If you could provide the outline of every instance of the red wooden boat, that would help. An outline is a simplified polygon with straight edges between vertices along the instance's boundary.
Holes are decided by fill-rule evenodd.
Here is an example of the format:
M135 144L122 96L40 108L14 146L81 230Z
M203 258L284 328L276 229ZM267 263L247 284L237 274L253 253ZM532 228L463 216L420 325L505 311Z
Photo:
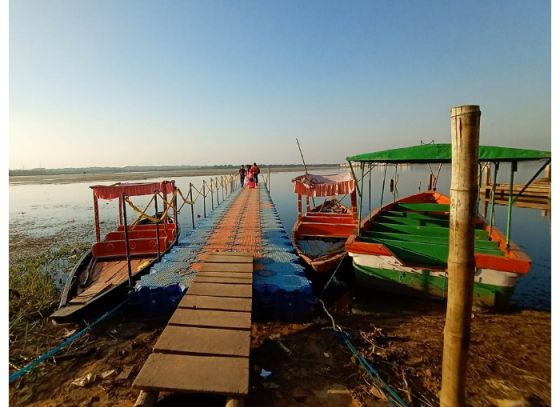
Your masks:
M89 251L83 256L69 275L62 293L59 309L51 315L52 319L59 322L84 316L94 310L98 312L126 295L138 278L147 272L154 263L178 241L179 229L177 222L177 204L174 198L176 189L174 181L163 181L156 183L119 183L109 186L98 185L90 187L93 191L96 240ZM98 204L99 199L112 200L119 199L119 219L117 229L109 233L101 240ZM142 214L131 224L127 225L126 206L128 202L137 211L143 212L133 205L129 198L135 196L152 196L149 206L154 202L155 211L153 216ZM158 195L163 199L163 212L157 212ZM173 217L168 216L171 211Z
M355 184L351 174L323 175L306 174L293 179L294 191L298 196L298 218L292 229L292 243L301 259L318 273L327 273L333 271L346 255L344 244L348 236L356 232L358 223ZM350 195L351 208L342 205L337 198L338 195ZM325 197L325 201L311 209L310 205L310 197ZM302 202L302 195L306 200L306 214L303 213Z

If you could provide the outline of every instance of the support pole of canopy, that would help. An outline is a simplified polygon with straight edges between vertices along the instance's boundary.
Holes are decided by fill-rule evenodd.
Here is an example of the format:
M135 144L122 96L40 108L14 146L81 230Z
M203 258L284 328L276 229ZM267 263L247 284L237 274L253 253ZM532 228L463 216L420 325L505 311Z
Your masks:
M100 243L100 233L99 216L98 199L94 192L93 191L94 211L95 231L96 237L96 241Z
M361 181L360 190L363 191L363 186L364 172L365 164L363 161L361 164L361 178L360 183ZM361 224L362 218L362 210L363 200L362 195L360 195L359 214L359 224Z
M125 245L127 264L128 273L129 289L132 290L132 276L131 265L129 245L128 230L127 217L126 210L125 197L125 193L123 192L122 194L124 226L125 238ZM159 246L159 241L158 244Z
M122 204L122 198L123 197L119 196L119 226L123 225L123 221Z
M353 166L351 161L348 161L349 167L351 171L351 173L355 183L355 188L359 197L359 201L361 206L362 195L357 178L355 174ZM357 233L359 237L360 232L361 222L359 212L361 212L358 208L358 224Z
M159 261L161 256L159 243L160 239L159 228L160 221L158 211L158 204L157 193L155 193L154 198L155 211L155 215L157 219L156 224L156 230L157 250L157 260Z
M510 178L509 192L508 203L507 227L506 232L506 246L509 250L510 245L511 225L512 218L511 217L512 213L513 201L514 201L513 196L513 192L514 174L517 170L517 161L511 161Z
M384 173L382 185L381 198L380 203L380 207L384 206L383 205L383 201L384 193L386 178L387 168L387 164L385 164L384 167Z
M368 196L369 208L369 212L367 213L371 214L372 210L371 203L371 196L372 182L371 184L372 178L372 165L373 164L369 163L369 183Z
M475 265L474 248L474 237L478 188L477 175L480 120L480 110L478 106L460 106L451 109L452 162L450 224L448 268L448 296L444 335L442 371L442 385L439 404L443 407L465 407L466 368L470 338L470 329Z
M172 202L173 214L173 219L175 226L174 232L178 239L177 233L178 234L179 232L179 223L177 209L177 189L174 183L173 184L173 197ZM166 235L167 237L168 235L167 225L165 229Z
M495 212L495 193L497 180L497 176L499 168L499 162L495 162L494 165L494 174L492 186L490 195L491 199L490 207L489 226L490 224L489 234L491 235L494 222Z
M300 146L299 140L296 137L296 140L300 154L300 156L301 156L305 171L306 176L308 173L307 167L305 162L302 150ZM315 202L313 196L312 199L313 205L315 208Z

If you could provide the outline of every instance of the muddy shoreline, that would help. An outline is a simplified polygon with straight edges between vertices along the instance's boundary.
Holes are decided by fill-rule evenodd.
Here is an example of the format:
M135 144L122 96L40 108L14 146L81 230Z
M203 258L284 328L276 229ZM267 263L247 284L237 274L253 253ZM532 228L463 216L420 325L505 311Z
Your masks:
M255 322L252 330L250 394L246 404L250 406L340 406L386 406L383 396L352 355L330 328L330 322L320 309L309 323ZM167 316L146 316L132 305L77 341L65 350L10 386L10 406L132 406L139 392L130 386L167 322ZM414 406L437 406L441 378L441 360L445 314L444 304L353 291L341 301L336 295L331 297L330 307L338 323L350 335L354 344L407 403ZM468 378L468 399L471 406L548 406L551 402L551 313L517 308L505 313L475 312L473 316ZM10 329L10 373L20 368L62 340L79 325L52 325L45 317L57 304L51 304L51 308L26 316L25 329ZM11 261L17 263L39 251L52 249L53 243L66 234L62 233L57 237L49 236L28 241L24 234L10 239ZM224 405L221 398L162 394L158 406L190 405L211 406ZM71 383L89 373L97 374L98 380L83 388ZM267 380L259 376L262 368L273 372ZM106 379L98 378L101 374L115 369L114 375ZM68 253L70 263L73 255Z

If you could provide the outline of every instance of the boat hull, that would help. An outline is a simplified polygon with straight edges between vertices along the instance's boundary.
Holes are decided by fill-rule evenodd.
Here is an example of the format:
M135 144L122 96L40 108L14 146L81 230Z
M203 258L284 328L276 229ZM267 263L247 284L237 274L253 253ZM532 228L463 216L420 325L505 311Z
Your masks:
M325 274L333 272L344 259L347 253L345 249L344 244L348 236L355 231L357 224L353 219L349 209L345 208L348 213L343 215L335 214L321 214L310 212L310 216L306 216L296 222L292 229L291 240L296 252L302 261L306 264L315 272L321 274ZM312 242L321 243L325 249L312 255L303 248Z
M355 256L350 252L357 285L361 288L371 289L393 293L399 295L438 300L447 300L447 275L445 271L423 268L392 267L386 264L380 264L378 256L359 255ZM474 276L473 305L477 307L488 307L501 309L509 307L511 297L514 291L517 275L513 273L507 273L486 269L477 269Z
M78 320L95 318L108 309L124 299L130 291L129 282L128 278L106 290L96 295L89 301L82 304L72 304L72 299L77 297L80 274L91 270L92 251L90 249L81 259L79 263L75 266L68 278L64 288L58 310L50 315L50 319L58 323L64 323ZM146 275L154 264L158 262L157 258L143 259L145 263L132 274L131 279L133 285L144 275ZM177 227L174 239L166 249L160 254L163 255L169 251L177 242L180 235L180 227ZM126 262L126 259L118 258L113 262Z
M433 191L429 191L407 197L378 209L362 222L359 235L355 234L349 237L346 243L346 249L351 257L358 286L383 290L395 293L427 298L445 300L447 296L447 261L449 254L449 222L450 198ZM512 242L507 247L503 234L495 228L491 228L478 216L474 236L474 247L475 267L473 271L473 304L478 307L508 308L519 275L528 273L531 263L530 258Z

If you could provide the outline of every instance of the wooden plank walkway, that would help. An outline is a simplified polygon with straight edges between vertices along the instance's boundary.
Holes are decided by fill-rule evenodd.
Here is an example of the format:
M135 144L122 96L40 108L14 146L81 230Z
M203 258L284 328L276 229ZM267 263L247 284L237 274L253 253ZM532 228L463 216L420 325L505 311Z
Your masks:
M133 383L134 387L142 390L136 405L147 400L156 401L158 392L209 393L225 395L233 405L241 405L249 390L249 360L254 259L260 256L261 245L260 193L259 188L251 189L244 188L234 200L197 256L198 262L191 266L198 273L160 337L149 357Z
M250 348L253 258L251 254L221 252L207 255L197 276L163 331L154 348L135 380L133 386L144 391L156 393L161 392L206 393L221 394L234 399L242 399L247 396L249 389L249 356ZM152 401L155 395L151 394Z

